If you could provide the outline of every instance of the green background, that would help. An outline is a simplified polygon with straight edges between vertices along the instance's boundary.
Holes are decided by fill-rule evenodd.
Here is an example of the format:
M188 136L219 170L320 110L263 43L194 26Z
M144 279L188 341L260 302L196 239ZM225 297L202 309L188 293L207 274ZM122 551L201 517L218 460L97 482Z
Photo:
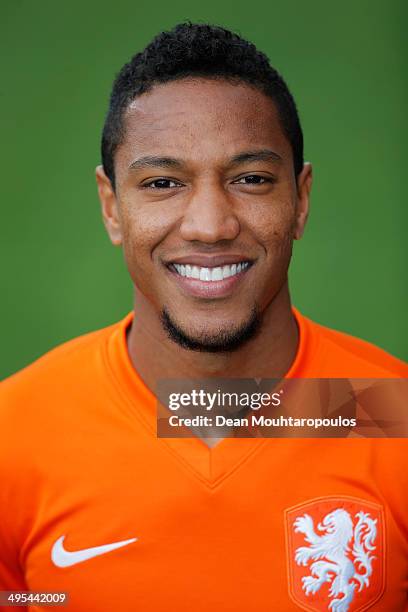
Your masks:
M271 63L283 73L297 101L305 133L306 158L314 163L315 177L310 223L304 238L296 247L290 275L294 303L307 315L321 323L362 337L401 357L407 359L406 272L406 177L407 99L405 23L407 2L392 0L281 2L268 1L195 3L184 1L136 2L3 0L0 33L1 87L1 251L2 273L0 376L8 375L63 341L118 320L131 308L132 293L120 250L111 247L101 223L93 170L99 159L99 140L112 80L124 62L159 32L185 19L214 22L238 31L270 56Z

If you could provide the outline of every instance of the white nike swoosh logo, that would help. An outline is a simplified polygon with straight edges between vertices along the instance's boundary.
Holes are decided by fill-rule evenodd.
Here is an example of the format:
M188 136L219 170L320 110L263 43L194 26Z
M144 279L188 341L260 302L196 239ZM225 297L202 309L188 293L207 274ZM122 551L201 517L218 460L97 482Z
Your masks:
M130 544L138 540L137 538L133 538L108 544L75 551L68 551L62 546L66 535L64 535L57 539L52 548L51 553L52 562L58 567L68 567L106 553Z

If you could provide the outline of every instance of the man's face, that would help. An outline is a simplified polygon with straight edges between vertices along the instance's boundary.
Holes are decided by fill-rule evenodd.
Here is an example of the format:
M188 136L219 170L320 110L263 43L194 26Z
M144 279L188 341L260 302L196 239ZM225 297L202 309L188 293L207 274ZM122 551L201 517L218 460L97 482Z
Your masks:
M305 167L297 182L294 173L291 147L280 125L277 112L272 100L249 85L202 79L185 79L158 86L134 100L125 113L125 136L115 155L116 194L100 167L97 174L105 221L113 243L123 243L126 262L138 296L151 312L190 341L190 348L215 347L220 338L227 340L247 333L286 284L293 239L301 236L307 215L307 200L311 181L310 166Z

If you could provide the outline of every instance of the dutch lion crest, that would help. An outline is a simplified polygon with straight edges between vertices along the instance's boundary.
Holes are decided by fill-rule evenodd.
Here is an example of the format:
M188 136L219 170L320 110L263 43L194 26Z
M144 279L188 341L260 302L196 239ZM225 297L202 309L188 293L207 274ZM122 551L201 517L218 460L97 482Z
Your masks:
M295 561L300 566L308 566L310 574L302 577L302 589L307 596L312 596L318 592L324 584L330 583L328 609L334 612L348 612L357 591L361 591L369 586L372 573L376 538L377 538L377 519L373 519L368 512L361 511L354 514L354 520L349 512L343 508L338 508L326 514L315 530L313 518L307 513L297 517L294 521L293 526L294 531L303 535L307 545L298 547L295 551Z

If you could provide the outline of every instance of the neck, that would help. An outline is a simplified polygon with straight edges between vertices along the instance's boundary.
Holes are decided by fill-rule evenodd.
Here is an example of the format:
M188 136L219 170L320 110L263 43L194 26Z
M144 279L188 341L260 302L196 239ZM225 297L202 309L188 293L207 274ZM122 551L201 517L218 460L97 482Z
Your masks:
M158 379L173 378L209 378L213 377L228 378L281 378L285 376L295 358L298 342L298 330L291 308L288 286L287 282L264 311L261 328L257 335L240 348L229 353L207 353L187 350L174 343L163 330L159 315L153 309L150 303L136 289L135 300L135 317L128 335L128 347L130 358L138 374L149 388L155 392Z

